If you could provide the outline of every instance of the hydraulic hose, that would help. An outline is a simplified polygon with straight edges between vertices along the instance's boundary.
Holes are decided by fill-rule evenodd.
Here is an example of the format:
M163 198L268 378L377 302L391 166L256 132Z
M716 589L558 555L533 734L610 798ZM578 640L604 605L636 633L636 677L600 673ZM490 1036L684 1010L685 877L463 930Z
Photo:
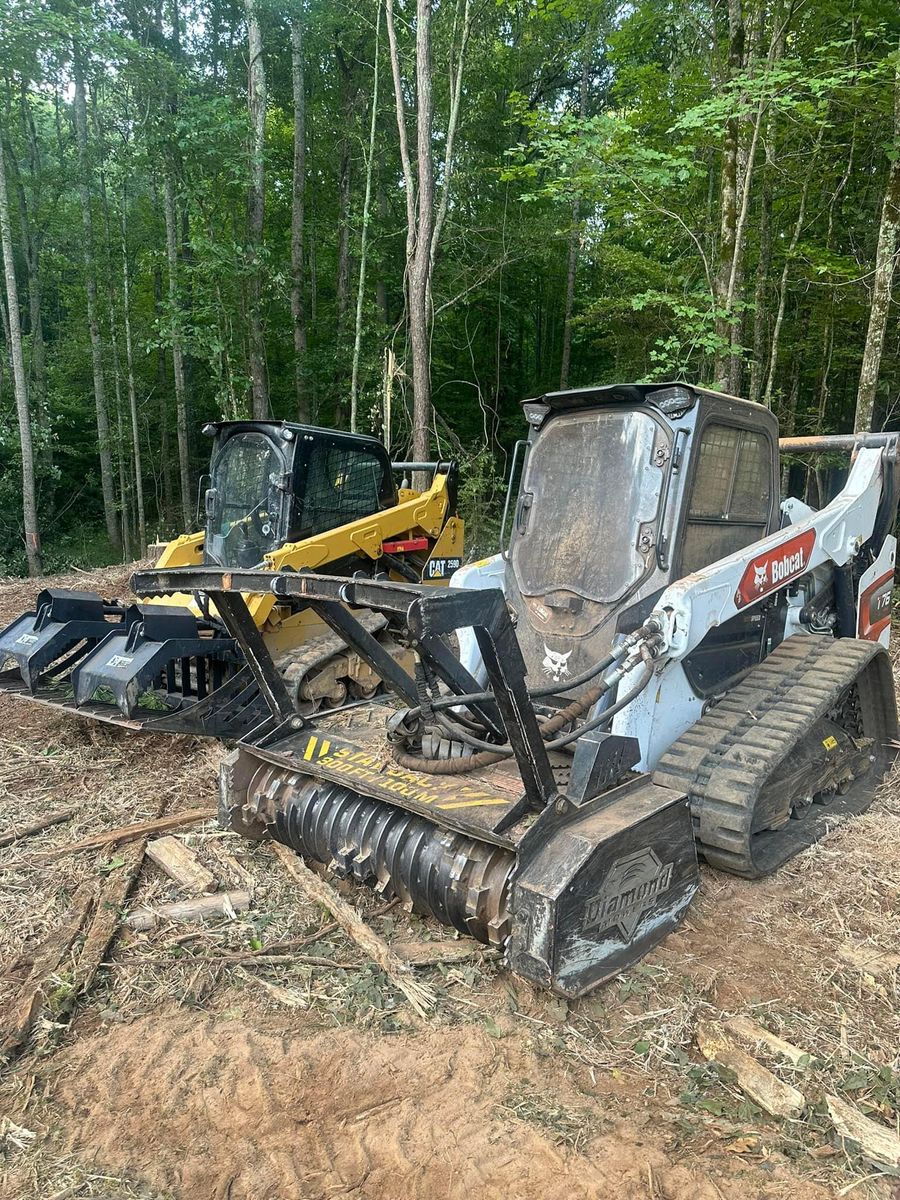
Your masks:
M553 734L594 705L613 683L603 682L544 722L540 730L548 750L562 749L588 732L607 724L620 711L633 701L649 683L653 672L653 661L648 649L641 653L645 663L645 670L635 686L623 697L590 721L555 740L551 740ZM440 713L434 711L435 720L452 736L479 751L467 758L434 760L408 754L395 746L394 755L397 762L406 769L444 775L462 774L503 761L514 755L510 746L499 747L482 741L456 726Z

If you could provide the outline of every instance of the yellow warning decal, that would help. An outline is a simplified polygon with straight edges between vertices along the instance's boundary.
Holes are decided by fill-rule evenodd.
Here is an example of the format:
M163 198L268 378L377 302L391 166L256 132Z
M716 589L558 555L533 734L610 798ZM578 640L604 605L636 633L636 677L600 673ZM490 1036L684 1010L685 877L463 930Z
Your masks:
M823 740L822 743L825 748L830 751L835 749L838 745L837 739L833 736L830 735Z
M317 736L313 734L310 738L305 749L303 757L305 761L311 761L314 757L321 758L325 757L329 752L331 744L329 740L323 738L320 744ZM318 743L318 753L315 752Z
M337 776L373 789L376 795L380 792L400 796L416 802L449 809L475 807L508 806L510 799L489 791L482 791L471 785L462 785L452 778L428 777L385 762L379 757L366 753L351 745L342 745L317 735L311 735L303 752L304 761L310 762L314 760Z

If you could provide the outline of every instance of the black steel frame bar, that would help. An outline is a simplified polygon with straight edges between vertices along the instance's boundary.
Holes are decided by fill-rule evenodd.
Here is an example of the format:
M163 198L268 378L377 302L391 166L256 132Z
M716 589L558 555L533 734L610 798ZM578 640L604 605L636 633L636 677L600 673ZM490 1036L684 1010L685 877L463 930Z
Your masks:
M218 591L210 589L210 596L225 626L241 647L261 694L273 715L283 720L295 715L295 709L282 677L275 665L259 631L249 613L245 599L240 592Z
M367 664L403 699L411 706L418 706L419 700L415 681L373 635L361 625L347 608L334 600L310 600L310 606L329 626L336 633L353 646Z
M164 595L179 591L208 591L218 609L220 596L233 598L235 593L271 592L284 599L304 599L311 603L330 601L401 615L418 641L472 626L484 661L493 694L522 778L527 801L534 809L542 809L557 793L553 773L526 686L526 669L501 589L434 589L427 586L299 572L248 571L231 573L208 567L139 572L132 578L132 587L137 595ZM254 645L253 658L273 663L239 595L246 623L239 633L222 614L230 632L243 644ZM340 633L362 653L357 631L348 623ZM433 658L433 643L427 641L423 651L437 667L444 665ZM456 680L452 675L444 681L454 688ZM258 668L247 656L256 677ZM231 614L238 607L226 604Z

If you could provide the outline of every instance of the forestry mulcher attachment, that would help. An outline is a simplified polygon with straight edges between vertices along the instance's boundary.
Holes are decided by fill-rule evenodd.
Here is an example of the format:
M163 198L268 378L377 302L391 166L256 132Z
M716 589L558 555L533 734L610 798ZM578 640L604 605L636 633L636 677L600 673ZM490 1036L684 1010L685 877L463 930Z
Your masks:
M794 452L848 447L855 451L844 490L818 512L795 498L780 504L778 423L768 410L727 396L679 384L605 387L547 395L524 405L531 434L520 447L521 481L503 554L460 570L446 591L377 579L302 573L190 572L187 586L207 594L222 612L270 704L273 720L229 755L221 773L221 820L247 837L272 837L339 874L397 895L408 907L505 950L512 970L565 996L577 996L634 962L679 923L698 885L697 850L712 866L750 878L765 874L811 843L837 818L864 810L896 751L897 715L888 654L897 484L897 436L781 443ZM226 597L267 587L281 604L309 605L396 693L399 707L365 704L310 721L297 714L261 638ZM391 656L366 627L373 613L395 624L416 659L413 673ZM186 584L164 570L137 576L135 590L162 595ZM446 639L456 633L462 661L448 654Z
M398 579L444 583L462 562L463 524L455 514L456 468L452 463L392 463L378 439L287 422L217 422L203 428L214 440L210 475L206 477L204 531L179 537L166 546L156 569L188 569L202 564L226 571L260 568L270 572L325 566L336 574L381 572ZM107 600L95 593L47 588L38 595L36 606L0 633L0 691L129 727L240 738L268 716L268 708L244 660L239 640L228 631L224 611L187 585L162 602L143 596L138 604ZM307 713L375 695L381 680L313 610L282 605L264 583L247 596L240 616L262 635L297 709ZM372 613L365 627L395 655L412 658L394 639L386 616ZM417 468L430 471L433 481L424 493L395 486L394 473Z

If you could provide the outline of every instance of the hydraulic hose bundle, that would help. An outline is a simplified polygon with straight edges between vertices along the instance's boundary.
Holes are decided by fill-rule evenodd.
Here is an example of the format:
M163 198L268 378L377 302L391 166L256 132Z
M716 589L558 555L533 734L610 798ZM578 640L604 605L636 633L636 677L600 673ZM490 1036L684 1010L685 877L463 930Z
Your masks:
M459 695L439 695L437 680L420 661L416 674L420 703L416 708L409 709L395 728L394 759L406 769L445 775L462 774L503 761L514 754L510 744L487 741L488 733L477 719L458 710L494 700L492 691ZM529 698L534 701L572 691L613 667L600 681L566 706L545 717L538 716L541 735L548 750L563 750L586 733L606 725L641 693L652 678L654 657L659 648L659 629L649 622L626 638L610 654L561 687L557 685L529 689ZM454 742L474 752L451 758L431 758L424 753L410 753L408 747L422 726L433 721ZM591 709L642 661L644 668L634 686L595 717L574 728L566 728ZM452 719L447 712L455 709Z

